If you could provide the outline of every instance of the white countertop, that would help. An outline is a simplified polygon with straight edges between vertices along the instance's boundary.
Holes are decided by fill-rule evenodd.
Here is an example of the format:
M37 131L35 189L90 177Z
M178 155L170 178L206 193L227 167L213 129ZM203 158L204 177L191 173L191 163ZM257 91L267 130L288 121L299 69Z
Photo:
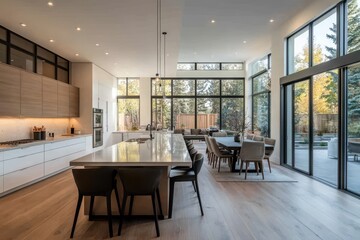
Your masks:
M68 134L70 135L63 136L61 135L53 137L47 137L46 140L36 140L32 142L23 144L20 144L15 146L11 146L1 147L0 145L0 152L3 151L11 150L16 149L24 148L33 146L43 144L68 140L81 137L92 136L92 134L83 134L75 135L77 134L72 135Z
M155 138L152 140L148 139L144 143L132 142L123 142L116 144L70 162L70 166L187 166L191 167L191 159L187 149L182 134L163 134L155 133Z

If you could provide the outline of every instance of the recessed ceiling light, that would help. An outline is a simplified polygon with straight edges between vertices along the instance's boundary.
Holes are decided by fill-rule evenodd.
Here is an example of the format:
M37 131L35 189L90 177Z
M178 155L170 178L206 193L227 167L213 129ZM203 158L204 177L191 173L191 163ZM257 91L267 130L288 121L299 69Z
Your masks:
M270 19L269 22L272 23L276 20L273 19Z
M100 46L100 44L98 43L95 44L96 46Z
M54 6L53 2L49 1L48 4L48 6L52 6L50 7Z
M109 53L107 52L104 54L109 55Z
M211 23L215 23L215 20L211 20Z
M21 23L19 24L23 27L24 27L28 26L24 23Z
M76 28L77 31L81 31L81 28L79 27Z
M79 56L78 52L77 54L76 52L75 56Z
M245 44L248 42L245 40L242 42Z
M52 43L55 41L52 39L48 40Z

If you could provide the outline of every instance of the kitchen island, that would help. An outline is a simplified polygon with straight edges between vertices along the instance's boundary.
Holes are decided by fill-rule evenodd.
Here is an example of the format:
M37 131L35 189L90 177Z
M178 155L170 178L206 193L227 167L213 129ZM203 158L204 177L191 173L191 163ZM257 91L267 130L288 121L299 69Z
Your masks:
M191 167L191 159L186 147L182 134L156 133L155 138L151 140L144 137L130 141L125 141L103 149L70 162L70 166L95 167L111 167L115 168L124 167L154 167L163 169L160 185L160 193L163 211L166 216L168 209L169 173L172 166L187 166ZM143 197L135 197L134 204L133 214L138 215L152 215L152 209L150 197ZM94 214L106 215L105 201L97 200L94 205ZM113 196L112 205L112 210L115 215L117 211L115 201L115 196ZM89 200L85 198L85 214L88 214L88 209ZM122 188L119 178L118 183L119 192L122 198Z

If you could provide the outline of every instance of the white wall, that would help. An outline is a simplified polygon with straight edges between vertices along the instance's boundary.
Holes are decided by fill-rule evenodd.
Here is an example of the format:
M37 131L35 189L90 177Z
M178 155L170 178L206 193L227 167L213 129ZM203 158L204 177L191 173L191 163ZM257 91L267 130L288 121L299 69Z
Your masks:
M272 68L271 72L272 76L271 93L271 136L277 140L276 148L271 160L280 163L280 129L284 127L280 125L280 78L284 76L285 70L285 41L287 36L299 29L307 23L319 16L326 11L337 4L340 0L316 0L309 5L287 22L273 32L272 37L271 51L272 55ZM264 54L256 57L261 57L267 54L269 52L264 52Z
M117 78L99 67L93 64L92 75L93 73L93 107L103 109L103 118L104 122L103 127L104 135L104 146L108 146L112 145L112 132L116 131L117 119L117 105L116 101L117 89Z
M74 124L75 128L79 128L83 132L92 133L93 129L93 108L98 108L103 109L104 122L103 129L104 133L103 138L104 143L102 147L96 148L97 150L112 144L112 138L111 133L116 130L117 119L116 108L116 93L117 95L116 86L116 77L107 72L93 63L72 63L71 74L72 80L72 84L80 88L80 118L75 118L71 119L71 124Z

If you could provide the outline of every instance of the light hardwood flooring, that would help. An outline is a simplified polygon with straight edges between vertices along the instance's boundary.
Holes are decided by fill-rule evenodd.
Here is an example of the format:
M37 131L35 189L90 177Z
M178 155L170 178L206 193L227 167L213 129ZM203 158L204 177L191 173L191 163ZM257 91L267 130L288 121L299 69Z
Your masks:
M354 197L306 177L286 169L281 170L299 182L216 182L208 170L204 167L200 174L200 189L205 216L201 216L198 202L191 183L176 183L175 188L173 218L160 221L160 239L215 239L267 239L271 240L278 239L322 239L326 240L337 239L360 239L360 200ZM69 239L77 198L77 192L70 169L51 178L11 194L0 199L0 239ZM74 239L103 239L108 238L107 221L90 221L80 212ZM147 239L156 238L155 228L153 220L139 220L125 221L121 237L115 237L112 239ZM203 149L203 143L196 143L196 148ZM114 236L119 222L114 221ZM208 164L206 159L203 164Z

